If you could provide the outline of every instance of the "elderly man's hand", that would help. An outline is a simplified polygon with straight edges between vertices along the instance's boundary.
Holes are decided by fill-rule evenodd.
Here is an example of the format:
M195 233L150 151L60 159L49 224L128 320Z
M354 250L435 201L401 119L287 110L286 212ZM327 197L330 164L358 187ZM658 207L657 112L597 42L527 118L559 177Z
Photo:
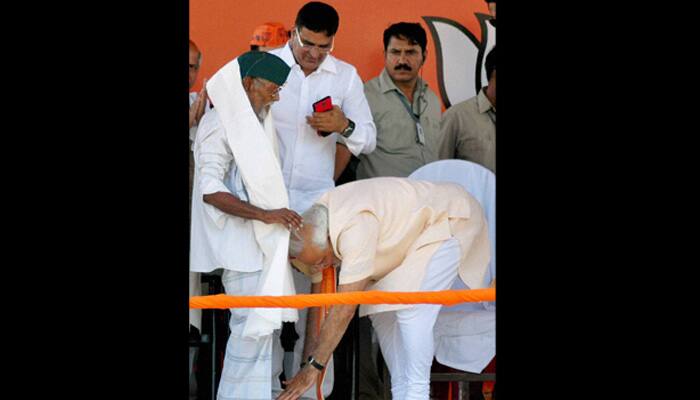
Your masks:
M342 110L337 105L327 112L314 112L311 116L307 116L307 122L310 126L318 131L327 132L340 132L347 128L349 122Z
M320 375L320 371L308 365L307 365L298 372L291 381L286 381L284 382L287 386L277 398L277 400L293 400L297 399L311 387L315 384Z
M301 216L295 212L291 210L284 208L280 208L282 209L268 210L264 211L262 216L261 221L267 224L279 223L283 225L289 229L294 229L299 230L303 225L303 221Z

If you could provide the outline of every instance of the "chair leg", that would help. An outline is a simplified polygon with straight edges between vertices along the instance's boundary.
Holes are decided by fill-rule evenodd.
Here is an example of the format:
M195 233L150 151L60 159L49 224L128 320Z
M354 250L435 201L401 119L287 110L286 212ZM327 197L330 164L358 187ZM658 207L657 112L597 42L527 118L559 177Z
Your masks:
M215 310L212 310L212 329L211 352L211 400L216 400L216 391L217 387L216 382L216 342L217 338L216 333L216 315Z

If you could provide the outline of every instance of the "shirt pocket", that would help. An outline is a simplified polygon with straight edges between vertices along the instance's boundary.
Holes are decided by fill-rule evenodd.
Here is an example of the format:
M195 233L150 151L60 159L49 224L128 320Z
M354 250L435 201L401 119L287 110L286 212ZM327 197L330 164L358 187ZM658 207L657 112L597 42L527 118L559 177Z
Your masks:
M377 128L377 147L388 153L403 153L408 151L417 145L416 140L417 135L415 122L407 113L404 109L391 111L375 115L374 117Z

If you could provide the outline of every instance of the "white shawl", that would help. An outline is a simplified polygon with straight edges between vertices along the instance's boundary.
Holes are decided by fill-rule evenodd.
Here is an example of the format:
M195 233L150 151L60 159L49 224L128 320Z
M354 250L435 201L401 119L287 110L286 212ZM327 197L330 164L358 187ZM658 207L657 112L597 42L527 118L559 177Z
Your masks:
M277 139L271 113L267 114L263 123L264 129L254 111L242 85L238 61L237 57L220 69L207 83L207 92L218 113L226 134L226 138L232 151L248 194L250 203L260 208L267 209L289 208L289 202L279 161ZM270 295L274 296L295 294L293 279L288 260L289 231L280 224L268 224L255 220L253 226L256 240L264 256L262 272L255 295ZM244 337L256 338L271 334L273 330L280 329L283 321L295 322L298 318L297 309L279 308L251 308L243 333Z

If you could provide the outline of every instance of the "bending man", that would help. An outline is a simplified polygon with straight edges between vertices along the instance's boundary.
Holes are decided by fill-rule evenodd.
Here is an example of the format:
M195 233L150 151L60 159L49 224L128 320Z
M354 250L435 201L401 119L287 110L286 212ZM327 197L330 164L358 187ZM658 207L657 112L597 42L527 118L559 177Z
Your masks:
M321 269L329 265L340 266L338 292L370 290L395 291L433 291L449 289L458 275L469 288L481 288L489 261L489 246L486 222L479 203L460 186L453 184L438 184L401 178L375 178L346 184L329 191L305 213L303 229L292 235L289 250L294 265L312 276L312 292L319 292ZM413 305L364 305L360 307L360 316L369 315L378 336L381 349L391 374L393 400L428 399L430 369L433 357L433 326L441 306L425 304ZM310 311L304 356L308 363L290 382L278 400L294 399L314 383L340 340L355 312L355 305L332 306L318 336L312 328L316 323L318 308Z

